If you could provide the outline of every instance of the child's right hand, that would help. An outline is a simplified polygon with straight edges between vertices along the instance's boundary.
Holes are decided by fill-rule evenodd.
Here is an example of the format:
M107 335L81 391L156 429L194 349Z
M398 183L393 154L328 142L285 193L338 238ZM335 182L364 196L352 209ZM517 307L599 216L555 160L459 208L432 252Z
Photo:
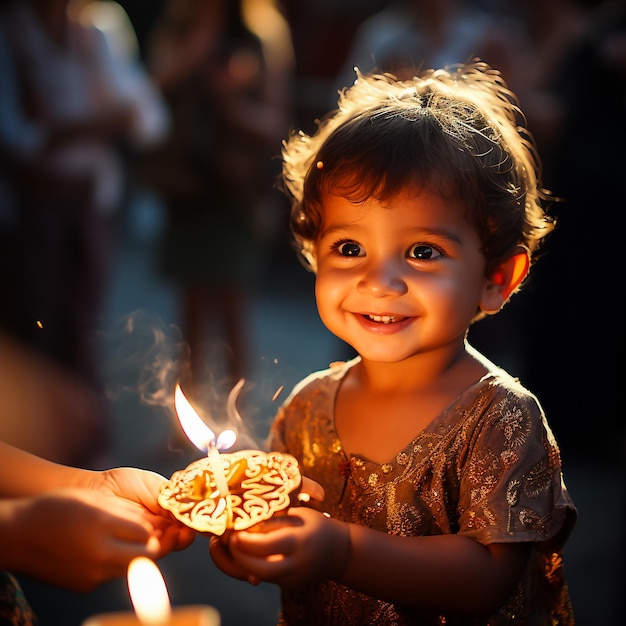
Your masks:
M230 541L234 534L238 534L238 531L231 531L220 537L211 537L209 549L212 559L221 571L234 578L247 581L253 584L257 584L261 581L258 576L252 572L247 570L245 566L237 561L230 552ZM265 534L285 527L302 525L302 519L296 515L289 515L289 511L300 510L300 506L295 509L290 509L283 514L276 515L271 519L253 526L248 532L254 534ZM302 476L302 484L299 497L303 503L309 500L323 501L325 496L324 489L320 484L306 476Z
M287 587L299 587L311 584L320 580L337 578L343 571L349 553L350 539L348 525L307 507L293 507L287 515L276 518L276 522L266 526L266 532L237 531L221 539L213 538L210 544L211 556L218 567L226 574L254 584L261 581L270 582Z

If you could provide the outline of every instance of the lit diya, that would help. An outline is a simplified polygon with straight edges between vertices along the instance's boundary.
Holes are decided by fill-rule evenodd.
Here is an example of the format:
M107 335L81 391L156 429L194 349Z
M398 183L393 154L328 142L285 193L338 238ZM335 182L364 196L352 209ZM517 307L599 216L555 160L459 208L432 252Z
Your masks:
M220 493L213 464L210 457L199 459L183 470L176 471L167 483L162 486L158 500L159 504L188 526L200 532L222 535L227 529L244 530L271 518L277 513L286 509L292 504L292 497L302 484L297 460L289 454L274 452L267 453L257 450L245 450L218 456L228 487L228 494Z
M301 487L302 480L297 460L289 454L256 450L244 450L231 453L220 453L219 449L226 449L232 446L236 437L235 431L225 431L216 439L210 428L203 422L177 385L175 397L176 410L183 430L194 445L207 452L207 456L191 463L184 469L174 472L169 481L163 484L158 499L159 504L188 526L200 532L222 535L228 529L243 530L270 519L278 513L287 509Z

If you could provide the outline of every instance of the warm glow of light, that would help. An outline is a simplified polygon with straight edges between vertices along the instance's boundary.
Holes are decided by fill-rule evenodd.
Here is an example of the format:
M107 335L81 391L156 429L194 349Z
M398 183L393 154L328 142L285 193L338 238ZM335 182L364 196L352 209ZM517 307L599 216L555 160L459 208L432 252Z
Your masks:
M229 494L228 486L224 471L219 455L219 450L224 450L229 448L235 443L237 436L235 431L230 429L224 430L216 440L214 433L203 421L186 398L179 384L175 390L175 407L182 428L189 440L199 449L207 453L219 493L222 498L227 498ZM231 393L230 401L232 405L236 398L236 394ZM240 381L238 389L244 384Z
M228 429L222 431L216 439L214 432L210 429L200 417L181 390L180 385L176 385L175 392L175 406L179 421L183 430L190 441L199 449L207 453L210 446L213 442L219 451L223 451L233 446L237 438L236 430Z
M199 449L206 453L211 443L215 442L215 436L212 430L203 421L187 399L179 385L177 385L175 391L175 408L182 428L185 434L192 443Z
M168 623L171 617L171 609L169 597L166 585L159 569L153 561L145 557L137 557L129 563L127 575L129 592L136 615L143 626L162 626Z

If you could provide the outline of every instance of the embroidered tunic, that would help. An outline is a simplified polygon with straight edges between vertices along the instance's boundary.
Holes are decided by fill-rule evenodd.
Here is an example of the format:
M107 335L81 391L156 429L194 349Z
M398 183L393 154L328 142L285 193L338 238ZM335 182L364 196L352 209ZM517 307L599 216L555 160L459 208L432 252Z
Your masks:
M306 589L282 589L281 625L339 624L361 626L365 624L502 626L507 625L570 625L574 622L560 553L578 515L562 479L560 453L537 399L509 374L491 364L489 373L466 390L388 463L380 465L354 455L347 459L334 425L335 396L346 373L359 358L311 375L298 384L277 415L270 437L271 449L292 453L299 461L303 474L320 483L325 489L325 502L315 506L335 518L403 537L459 533L482 543L532 542L533 548L526 573L505 605L496 614L480 620L428 614L411 607L399 606L365 595L331 580Z

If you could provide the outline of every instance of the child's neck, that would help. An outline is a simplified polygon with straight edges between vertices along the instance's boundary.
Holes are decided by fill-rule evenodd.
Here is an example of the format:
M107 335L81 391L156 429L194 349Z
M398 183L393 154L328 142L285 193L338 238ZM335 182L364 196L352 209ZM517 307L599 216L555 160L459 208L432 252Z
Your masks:
M447 366L433 369L435 363L419 360L397 363L373 363L361 360L348 374L338 393L335 409L335 425L344 449L348 455L357 455L380 464L390 461L451 404L463 391L483 377L487 371L484 364L465 349L454 358L448 360Z
M480 372L478 379L485 373L484 365L476 357L475 351L464 341L457 349L437 351L418 355L402 361L390 363L369 361L362 358L350 373L364 393L386 395L412 393L429 393L439 388L464 388L467 380L472 380Z

